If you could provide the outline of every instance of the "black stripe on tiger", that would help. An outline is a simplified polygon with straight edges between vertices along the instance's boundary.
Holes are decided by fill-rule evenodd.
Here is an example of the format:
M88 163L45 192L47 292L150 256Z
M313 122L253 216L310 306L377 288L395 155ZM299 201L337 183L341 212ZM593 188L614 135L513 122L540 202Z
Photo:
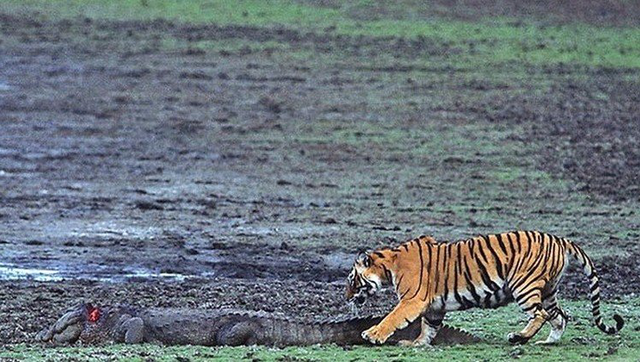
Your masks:
M557 300L558 285L570 255L580 263L590 283L589 288L594 323L602 331L609 334L617 333L624 325L624 319L616 314L613 318L615 325L604 325L600 309L600 293L599 280L593 263L584 251L572 242L554 235L535 231L516 231L502 234L480 236L450 244L439 243L432 237L420 237L403 244L395 249L380 249L368 255L368 262L357 260L348 280L347 299L362 303L362 297L372 294L380 289L382 283L393 283L400 301L390 314L381 321L379 329L373 327L362 333L365 338L376 343L382 343L396 330L426 313L439 316L449 311L478 307L488 308L501 306L514 301L530 316L527 326L520 331L509 335L508 340L514 343L524 343L534 336L547 321L552 328L548 338L542 343L555 343L562 335L565 329L567 318ZM423 331L423 339L416 342L429 343Z
M608 326L603 323L600 310L600 296L599 279L591 260L581 248L574 243L566 239L561 239L564 243L569 254L573 256L576 260L582 264L583 272L588 276L591 287L590 288L592 307L592 313L595 325L606 334L615 334L623 328L624 324L624 320L619 314L614 314L613 318L616 323L616 326Z

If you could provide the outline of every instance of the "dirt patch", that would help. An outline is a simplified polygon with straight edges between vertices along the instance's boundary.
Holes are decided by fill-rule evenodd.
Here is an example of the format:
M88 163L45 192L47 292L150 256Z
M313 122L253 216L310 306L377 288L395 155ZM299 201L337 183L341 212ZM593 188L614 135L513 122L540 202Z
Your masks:
M515 122L526 125L530 132L522 138L544 145L541 149L540 167L554 174L558 173L577 182L581 192L600 194L617 201L629 200L640 201L640 147L637 141L640 137L637 115L640 111L640 87L637 83L617 80L626 70L586 70L589 81L569 81L553 85L544 95L522 94L510 97L497 97L482 106L479 116L500 124ZM550 73L580 70L560 66L544 71Z
M450 238L520 225L520 220L542 221L544 215L556 215L558 220L574 216L560 211L567 190L538 192L534 183L523 185L535 191L514 195L515 182L489 189L491 166L518 165L534 158L540 167L584 184L584 190L619 200L638 200L638 130L634 118L638 113L638 85L620 79L638 75L636 70L619 71L562 66L530 69L547 77L552 85L548 95L521 94L526 85L492 79L473 79L474 75L450 66L425 66L405 63L419 56L456 54L451 45L420 39L352 37L274 28L180 24L173 22L109 22L86 19L56 22L30 17L0 16L2 36L0 67L0 124L0 227L3 267L63 271L62 277L128 281L123 284L79 281L35 282L0 282L0 341L28 342L34 333L76 299L150 306L237 307L323 317L345 312L342 283L355 250L394 244L425 232L451 233ZM173 49L161 41L165 38L191 41L227 39L283 43L295 52L336 55L336 63L284 61L260 45L239 49ZM596 259L606 297L638 292L637 253L629 240L629 256ZM435 139L430 131L442 132L488 120L502 126L523 125L526 133L492 138L474 128L448 133L459 138ZM525 149L504 158L491 158L503 150L470 143L479 139L502 146L511 141L540 143L542 152ZM583 276L570 271L564 295L581 298L586 289ZM176 283L151 281L147 274L192 277ZM574 231L592 249L602 245L586 229ZM605 211L601 218L626 217L630 238L637 228L631 216ZM365 64L368 57L384 53L395 59L381 64ZM394 299L387 296L376 305L388 309ZM482 215L498 210L494 220ZM495 71L508 75L509 65Z

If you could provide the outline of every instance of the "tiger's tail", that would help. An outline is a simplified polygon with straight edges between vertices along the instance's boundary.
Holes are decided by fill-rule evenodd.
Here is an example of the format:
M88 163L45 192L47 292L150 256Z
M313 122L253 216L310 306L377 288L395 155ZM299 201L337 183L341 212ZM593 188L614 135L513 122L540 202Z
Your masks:
M602 322L602 318L600 310L600 294L599 279L592 261L580 247L571 241L563 239L567 252L575 258L582 265L583 271L588 278L590 283L590 296L592 304L592 311L594 322L600 330L607 334L615 334L623 328L624 324L624 320L619 314L614 314L613 318L616 323L615 327L606 325Z

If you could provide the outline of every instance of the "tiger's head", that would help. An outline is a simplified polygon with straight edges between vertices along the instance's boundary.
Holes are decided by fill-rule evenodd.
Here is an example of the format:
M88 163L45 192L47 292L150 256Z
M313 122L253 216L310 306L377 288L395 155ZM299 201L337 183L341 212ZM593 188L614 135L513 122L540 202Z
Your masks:
M391 277L389 270L381 261L385 258L383 253L378 251L371 253L361 253L357 256L352 269L347 278L346 298L348 303L353 303L357 305L362 305L369 296L373 295L381 289L383 284L389 282Z

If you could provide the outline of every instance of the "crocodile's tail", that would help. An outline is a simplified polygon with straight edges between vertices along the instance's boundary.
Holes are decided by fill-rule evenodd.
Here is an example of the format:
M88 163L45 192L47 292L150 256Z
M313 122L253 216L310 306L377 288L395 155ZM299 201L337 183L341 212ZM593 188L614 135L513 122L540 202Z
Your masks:
M287 321L286 331L283 330L283 337L289 337L278 341L277 345L304 345L321 344L356 345L369 344L360 336L363 331L379 323L384 318L380 316L370 316L366 317L358 317L331 319L315 323L299 323ZM443 326L433 340L432 344L467 344L480 342L479 338L459 329ZM394 344L401 340L414 340L421 332L421 323L419 319L400 330L396 331L387 343Z
M381 320L381 318L372 317L364 318L350 318L328 319L323 321L315 322L299 321L288 319L278 319L268 318L264 320L265 324L273 324L268 330L272 331L271 336L272 344L279 346L304 345L325 344L354 345L365 344L366 341L361 337L361 333Z

